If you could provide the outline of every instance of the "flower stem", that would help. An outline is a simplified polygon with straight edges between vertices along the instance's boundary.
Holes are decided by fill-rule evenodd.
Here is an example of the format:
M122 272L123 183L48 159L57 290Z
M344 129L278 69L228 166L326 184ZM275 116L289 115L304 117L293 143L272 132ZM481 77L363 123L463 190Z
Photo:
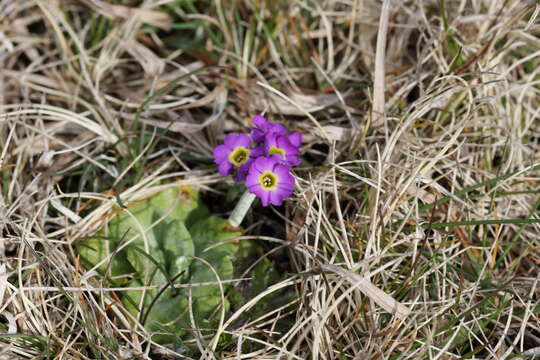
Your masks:
M245 216L251 205L256 197L256 195L249 192L249 190L246 190L240 199L232 212L229 217L229 222L232 226L237 227L241 224Z

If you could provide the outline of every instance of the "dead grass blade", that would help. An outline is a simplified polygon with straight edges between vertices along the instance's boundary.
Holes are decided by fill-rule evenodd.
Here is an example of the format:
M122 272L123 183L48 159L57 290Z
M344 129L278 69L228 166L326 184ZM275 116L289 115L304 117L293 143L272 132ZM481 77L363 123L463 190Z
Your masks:
M155 26L164 30L169 30L172 22L172 20L169 15L163 12L153 10L144 8L140 8L130 7L122 5L112 4L99 0L78 0L84 3L103 16L111 20L125 20L134 18L141 22Z

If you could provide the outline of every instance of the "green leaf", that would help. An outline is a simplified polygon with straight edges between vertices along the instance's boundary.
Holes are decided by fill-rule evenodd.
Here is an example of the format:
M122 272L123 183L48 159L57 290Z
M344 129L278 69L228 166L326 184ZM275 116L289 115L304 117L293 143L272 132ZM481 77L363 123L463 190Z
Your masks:
M161 222L155 227L153 232L155 236L159 253L167 266L168 273L173 276L181 272L187 272L192 257L195 253L194 245L190 234L184 223L179 220L168 219ZM154 221L159 221L157 215Z
M127 208L115 208L107 226L94 238L83 241L77 249L88 266L95 265L111 254L111 279L115 277L123 278L122 284L132 287L155 285L160 287L148 291L132 290L121 293L121 299L126 309L134 315L142 315L141 319L148 330L154 333L153 339L159 343L172 342L177 343L189 335L192 324L189 315L189 300L191 294L193 317L197 326L209 328L215 325L222 305L227 312L231 305L227 298L223 299L219 285L196 286L189 288L173 289L173 283L202 283L233 279L235 260L256 248L246 242L240 247L238 242L232 240L242 234L235 228L231 228L227 220L208 215L208 210L200 201L198 192L188 187L170 187L138 203L126 204ZM110 266L107 262L98 269L103 275ZM231 288L231 284L223 284L224 296Z
M167 215L168 219L178 221L184 223L188 217L193 211L202 206L199 200L198 192L192 188L188 187L172 187L162 191L150 198L149 204L155 212L161 216Z
M189 230L194 241L196 256L203 257L213 251L218 251L223 252L229 255L234 255L238 250L238 244L234 242L228 241L241 235L241 232L235 228L231 229L228 221L214 216L211 216L194 224ZM224 243L218 246L214 246L221 243Z
M211 252L205 256L207 261L211 264L213 268L218 275L220 280L229 280L233 278L233 264L230 256L223 252ZM210 267L201 261L195 260L192 266L192 274L190 283L211 282L217 282L218 280ZM218 285L213 285L211 286L201 286L192 288L193 297L215 296L219 296L220 292ZM224 285L224 288L229 287Z
M94 266L111 254L113 254L109 261L103 263L97 270L103 274L108 270L110 263L110 277L114 279L115 277L124 275L134 273L135 269L127 261L125 252L114 252L118 245L118 239L111 240L101 237L87 238L80 244L78 244L77 250L84 264L90 268ZM115 284L118 285L122 284L122 280Z
M174 341L176 337L181 338L187 334L187 329L191 327L189 323L188 302L188 298L183 296L178 295L158 302L151 310L146 325L147 330L157 333L153 336L153 340L160 343L169 343Z

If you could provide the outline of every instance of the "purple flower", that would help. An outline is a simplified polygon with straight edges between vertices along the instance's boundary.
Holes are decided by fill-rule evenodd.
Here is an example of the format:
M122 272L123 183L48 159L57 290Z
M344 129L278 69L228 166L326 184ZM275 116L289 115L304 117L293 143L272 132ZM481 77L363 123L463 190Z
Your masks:
M261 147L250 149L251 144L251 140L249 136L245 134L239 134L233 133L227 135L224 140L224 144L218 146L214 148L214 160L218 167L219 173L223 175L230 175L233 169L237 170L234 180L241 181L246 178L245 177L254 158L259 157L262 153Z
M255 126L251 128L251 135L253 140L257 142L263 142L267 134L287 135L287 128L281 124L277 124L268 122L266 118L261 115L255 115L252 120Z
M260 198L263 206L268 206L270 203L277 206L282 204L284 199L291 195L294 189L294 178L290 173L290 166L283 164L278 155L273 155L269 157L259 157L253 161L250 167L245 184L248 188L250 192L254 194Z
M301 144L301 136L297 137L298 133L294 133L288 136L272 134L268 134L265 139L265 151L267 156L276 155L280 155L282 161L288 165L293 166L298 165L301 161L298 156L300 151L297 144ZM294 145L291 141L291 138L295 143Z

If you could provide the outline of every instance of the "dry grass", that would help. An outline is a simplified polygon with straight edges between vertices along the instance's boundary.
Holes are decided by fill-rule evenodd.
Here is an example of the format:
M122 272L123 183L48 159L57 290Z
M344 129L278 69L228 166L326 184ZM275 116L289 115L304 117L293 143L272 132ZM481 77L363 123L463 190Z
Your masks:
M189 184L224 203L223 180L211 165L211 151L227 131L245 130L251 116L262 111L303 134L305 161L297 171L296 195L283 207L268 211L256 206L245 225L268 251L267 256L291 273L240 308L231 310L211 337L196 337L194 358L219 359L540 359L540 226L537 222L540 200L540 6L533 1L512 0L436 1L310 1L208 1L4 0L0 2L0 130L2 185L0 204L0 358L11 359L160 359L189 358L181 349L154 344L146 330L119 303L117 293L103 284L95 271L81 266L73 246L103 226L114 205L137 202L167 186ZM242 313L287 288L297 296L282 308L270 308L263 317L239 321ZM276 324L287 318L291 325L284 330ZM231 211L234 202L216 210Z

